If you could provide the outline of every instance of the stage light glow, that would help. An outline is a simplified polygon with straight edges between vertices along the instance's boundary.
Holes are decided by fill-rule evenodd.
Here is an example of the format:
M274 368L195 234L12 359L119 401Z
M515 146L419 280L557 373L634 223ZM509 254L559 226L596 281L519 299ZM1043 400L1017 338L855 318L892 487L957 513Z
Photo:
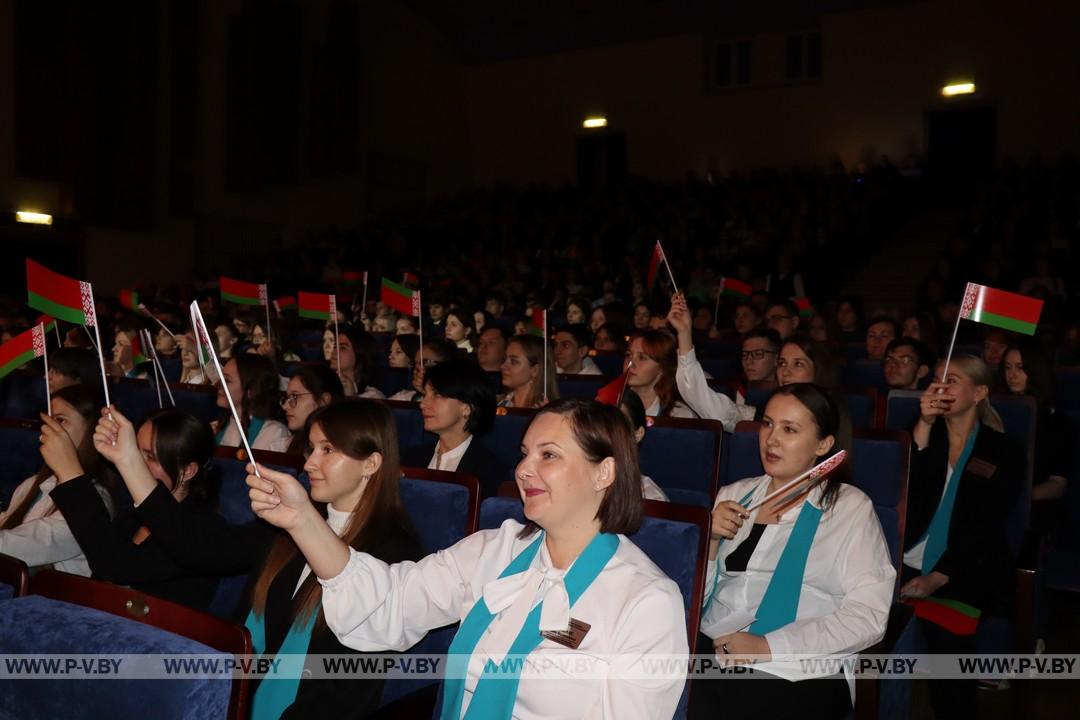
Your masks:
M587 129L601 128L607 126L607 121L606 117L600 116L589 116L583 122L583 127Z
M16 220L23 223L47 225L52 225L53 221L52 215L44 213L25 211L16 211Z
M966 82L962 83L957 83L944 86L941 91L944 96L949 97L974 93L976 88L975 84L971 82Z

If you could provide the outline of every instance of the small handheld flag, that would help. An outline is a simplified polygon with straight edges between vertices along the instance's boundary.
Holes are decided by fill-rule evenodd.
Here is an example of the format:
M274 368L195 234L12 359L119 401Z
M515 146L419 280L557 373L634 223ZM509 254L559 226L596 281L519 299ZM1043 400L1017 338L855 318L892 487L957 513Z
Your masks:
M111 405L108 381L101 347L100 332L97 322L95 304L91 283L77 280L58 274L28 258L26 258L27 276L28 303L31 307L57 318L76 324L94 327L95 346L98 353L106 406Z
M55 332L58 344L58 347L63 347L63 343L58 326L58 323L56 319L46 314L42 314L37 318L36 323L43 325L46 333L50 331L50 330Z
M599 402L611 405L618 407L620 402L626 385L627 378L627 374L625 371L615 379L598 390L595 399Z
M0 378L4 377L32 360L45 354L44 339L45 335L43 325L39 324L17 335L12 339L0 346Z
M336 297L332 294L302 292L298 292L298 313L300 317L321 320L329 320L337 315L336 303Z
M295 310L298 304L296 298L292 296L283 296L273 301L274 308L279 317L282 315L285 310Z
M1035 334L1043 306L1042 300L970 282L967 283L946 357L941 381L945 382L959 327L960 321L964 319L1028 335Z
M381 302L399 312L420 318L420 298L419 291L415 291L384 277L382 281Z
M221 276L219 280L221 299L228 302L246 305L267 305L267 285L236 280Z
M965 603L951 599L931 597L925 598L904 598L904 602L912 606L916 616L948 630L955 635L970 636L976 633L981 614L981 610Z
M128 310L135 311L140 307L140 301L138 291L126 289L121 289L119 293L119 299L121 306Z
M655 285L656 279L659 272L659 267L661 262L667 270L673 291L678 292L678 288L673 276L670 265L663 250L661 242L658 239L655 244L651 258L647 276L647 287L651 290Z
M723 277L720 283L721 294L741 300L749 300L752 294L752 286L748 283L746 283L735 278Z
M792 299L798 310L800 318L805 318L812 317L814 313L811 301L806 297L796 297Z
M811 485L825 478L844 462L847 454L846 450L841 450L798 476L747 509L748 513L755 510L791 489L805 482ZM800 488L792 495L796 496L806 490Z
M366 271L361 271L347 270L343 272L342 278L344 287L359 287L362 283L366 283Z

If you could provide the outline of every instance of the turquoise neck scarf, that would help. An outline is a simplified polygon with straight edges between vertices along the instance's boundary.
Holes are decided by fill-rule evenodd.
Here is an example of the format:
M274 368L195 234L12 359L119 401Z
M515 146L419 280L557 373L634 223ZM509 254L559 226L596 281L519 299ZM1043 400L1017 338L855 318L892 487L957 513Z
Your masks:
M807 560L823 511L812 504L807 497L804 503L756 613L755 622L748 628L748 632L764 635L794 621L796 617ZM706 612L714 599L719 577L720 554L719 550L715 561L717 565L713 585L706 608ZM745 506L751 499L757 488L753 488L737 502Z
M294 622L276 655L281 662L276 671L284 679L274 679L264 678L259 684L253 699L250 720L277 720L288 707L294 704L313 630L319 611L317 610L307 622L302 626ZM254 652L259 655L264 654L266 647L264 618L256 615L252 609L246 619L244 625L251 633Z
M951 518L959 485L979 433L980 424L976 423L968 438L955 466L939 505L923 538L925 542L921 572L925 575L931 573L946 549Z
M250 420L246 436L249 445L253 446L265 423L265 418L254 417ZM217 444L221 443L230 423L226 423L217 433L215 439Z
M465 714L466 720L503 720L511 717L517 694L522 663L513 661L531 653L541 643L539 624L543 603L530 612L507 654L509 660L504 669L497 668L490 660L478 682ZM441 720L458 720L461 716L467 668L477 644L495 617L481 596L462 622L448 650ZM588 587L592 584L615 553L620 542L617 535L599 532L573 564L563 580L571 608ZM505 577L527 571L539 549L545 534L541 532L539 537L513 559L499 577Z

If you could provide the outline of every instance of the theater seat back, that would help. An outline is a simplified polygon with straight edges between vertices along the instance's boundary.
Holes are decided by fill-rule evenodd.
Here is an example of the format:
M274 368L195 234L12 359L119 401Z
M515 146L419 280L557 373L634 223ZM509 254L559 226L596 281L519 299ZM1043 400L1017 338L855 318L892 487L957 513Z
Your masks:
M719 421L673 418L655 418L640 445L640 458L641 472L650 477L663 489L671 501L710 508L717 488L724 437L723 428Z

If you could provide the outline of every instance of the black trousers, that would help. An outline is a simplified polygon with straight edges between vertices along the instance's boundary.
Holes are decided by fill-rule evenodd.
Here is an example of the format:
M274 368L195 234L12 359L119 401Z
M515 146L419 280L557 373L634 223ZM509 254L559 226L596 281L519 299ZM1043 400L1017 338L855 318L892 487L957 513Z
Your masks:
M823 720L843 720L852 710L848 685L842 674L821 678L794 682L763 672L742 667L745 672L732 673L720 678L695 678L692 683L688 716L690 720L711 720L717 718L739 718L764 717L770 720L804 720L808 717ZM698 648L712 648L712 641L701 635Z

